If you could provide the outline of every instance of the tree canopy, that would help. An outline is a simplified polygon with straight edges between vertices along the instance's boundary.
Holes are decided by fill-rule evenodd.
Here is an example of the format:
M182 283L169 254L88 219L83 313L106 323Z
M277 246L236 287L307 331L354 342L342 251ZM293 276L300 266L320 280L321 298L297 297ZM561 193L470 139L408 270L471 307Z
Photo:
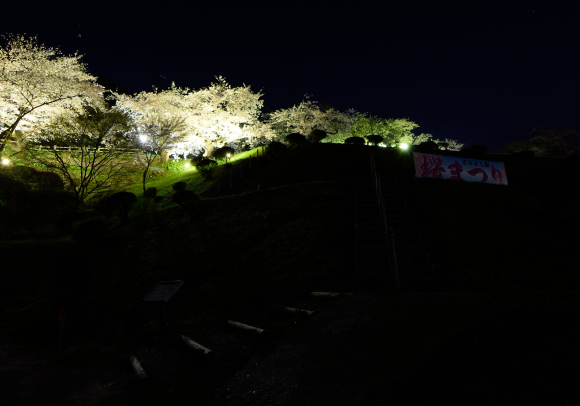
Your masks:
M262 94L252 92L249 86L233 87L227 83L226 79L218 76L215 82L208 87L197 91L186 88L180 88L174 85L170 88L162 91L142 92L134 96L117 95L119 108L130 114L137 123L143 122L149 114L153 112L158 115L174 116L178 117L184 121L186 136L179 142L174 144L170 149L170 153L177 155L186 155L202 149L209 155L214 149L227 145L253 146L260 141L272 139L274 134L268 126L259 120L263 103Z
M29 133L38 132L55 117L67 109L80 107L83 102L94 103L102 98L103 88L96 84L96 78L88 73L84 64L80 62L81 56L77 54L70 56L62 55L58 49L46 47L38 42L37 38L18 35L5 37L5 43L0 49L0 128L0 153L9 138L17 129Z
M123 155L135 144L130 132L130 118L124 113L116 109L102 108L86 105L79 109L71 110L57 117L37 136L35 144L29 143L27 151L30 162L61 174L64 179L77 198L77 207L83 204L87 197L96 192L110 188L125 173L127 166Z

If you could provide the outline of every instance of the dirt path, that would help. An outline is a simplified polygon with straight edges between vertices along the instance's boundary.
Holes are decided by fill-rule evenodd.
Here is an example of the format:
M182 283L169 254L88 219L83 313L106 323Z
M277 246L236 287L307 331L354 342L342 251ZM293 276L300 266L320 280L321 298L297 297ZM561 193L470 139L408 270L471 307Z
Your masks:
M450 404L531 403L571 405L580 404L576 384L580 375L576 367L580 359L577 334L574 328L578 306L574 297L560 298L560 305L553 296L548 303L535 296L513 304L513 295L465 294L449 295L390 295L362 294L330 301L321 312L304 321L298 320L272 343L256 349L253 355L233 373L205 383L205 396L199 397L187 396L200 381L187 378L169 386L154 377L150 382L135 388L128 384L129 369L126 357L116 354L112 348L84 347L58 353L54 350L25 348L0 342L0 396L2 405L138 405L149 404L254 406L277 405L307 406L312 405ZM203 363L187 362L203 375ZM224 362L217 356L215 363Z

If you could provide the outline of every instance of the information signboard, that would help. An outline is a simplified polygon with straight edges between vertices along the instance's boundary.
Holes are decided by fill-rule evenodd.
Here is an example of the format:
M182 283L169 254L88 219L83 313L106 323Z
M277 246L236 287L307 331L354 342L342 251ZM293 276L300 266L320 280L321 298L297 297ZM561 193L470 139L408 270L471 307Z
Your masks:
M504 163L478 159L454 157L433 154L414 153L414 158L416 177L421 178L436 178L501 185L508 185Z
M142 300L149 302L168 302L182 286L184 282L180 280L174 281L160 281L150 292L145 295Z

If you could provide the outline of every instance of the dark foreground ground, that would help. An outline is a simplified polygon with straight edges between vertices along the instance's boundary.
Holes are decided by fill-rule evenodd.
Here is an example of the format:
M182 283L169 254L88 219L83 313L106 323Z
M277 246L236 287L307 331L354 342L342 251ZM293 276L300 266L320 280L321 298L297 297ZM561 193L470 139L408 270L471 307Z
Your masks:
M89 346L61 349L20 347L12 343L0 341L0 397L2 405L135 405L150 404L207 405L352 405L407 404L411 405L452 404L472 405L507 404L579 405L580 356L576 326L580 295L573 292L465 293L361 293L336 299L324 299L310 305L321 310L309 319L286 319L277 336L263 342L244 341L248 358L227 372L215 366L226 363L227 348L208 361L182 354L184 366L173 368L171 378L155 366L175 350L172 342L143 346L140 355L150 376L144 383L131 380L127 355L115 347ZM227 337L218 332L205 339L215 347L223 346Z

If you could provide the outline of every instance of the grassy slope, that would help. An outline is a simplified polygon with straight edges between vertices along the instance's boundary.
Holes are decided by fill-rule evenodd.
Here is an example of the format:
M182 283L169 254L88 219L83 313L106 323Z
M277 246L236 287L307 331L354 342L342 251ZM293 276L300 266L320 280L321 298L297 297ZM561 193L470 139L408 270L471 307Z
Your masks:
M18 321L33 327L37 321L43 320L49 325L57 318L65 296L68 312L92 327L84 329L86 335L105 330L111 321L106 315L115 314L114 320L125 317L137 320L141 314L141 297L159 280L183 279L187 282L187 292L197 292L185 301L195 302L200 310L197 315L184 315L184 319L203 319L203 313L225 312L236 303L257 295L278 295L289 288L304 289L317 285L336 286L350 268L352 256L352 232L351 184L342 181L355 175L341 160L332 157L320 158L316 152L306 151L273 160L260 173L264 178L249 181L269 185L258 191L256 185L248 184L248 192L237 195L202 200L197 210L191 213L171 203L168 197L159 205L140 197L131 215L131 223L123 228L116 226L116 219L107 220L112 232L101 241L78 243L69 239L21 242L1 242L2 256L5 263L19 264L6 273L6 281L2 289L3 322L10 324ZM202 193L212 186L203 182L193 169L149 183L159 188L159 195L170 195L171 185L177 181L185 180L190 188ZM227 168L218 168L214 177L229 176ZM132 189L137 193L140 187L137 183ZM21 338L29 330L23 327ZM313 165L326 168L320 172ZM215 304L208 309L207 302Z

